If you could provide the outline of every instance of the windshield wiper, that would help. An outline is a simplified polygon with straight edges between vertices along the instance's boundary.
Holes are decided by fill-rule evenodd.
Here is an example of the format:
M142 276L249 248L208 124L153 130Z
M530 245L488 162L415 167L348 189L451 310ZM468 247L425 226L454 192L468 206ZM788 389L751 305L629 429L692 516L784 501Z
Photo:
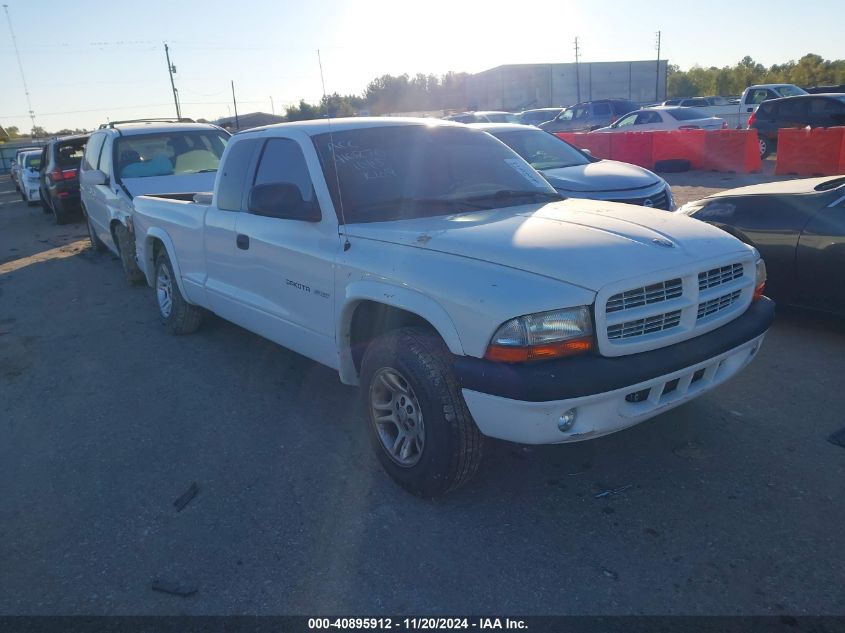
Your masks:
M472 202L484 200L489 200L502 201L526 198L540 199L545 200L563 200L564 198L560 193L535 190L499 190L497 191L464 198L462 200Z

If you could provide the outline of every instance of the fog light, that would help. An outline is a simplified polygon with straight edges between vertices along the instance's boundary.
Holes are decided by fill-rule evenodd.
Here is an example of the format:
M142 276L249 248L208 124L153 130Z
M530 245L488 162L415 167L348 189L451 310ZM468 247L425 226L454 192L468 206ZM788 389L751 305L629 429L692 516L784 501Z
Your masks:
M576 418L576 409L573 408L565 412L560 416L558 424L558 428L561 432L565 432L571 429L575 422Z

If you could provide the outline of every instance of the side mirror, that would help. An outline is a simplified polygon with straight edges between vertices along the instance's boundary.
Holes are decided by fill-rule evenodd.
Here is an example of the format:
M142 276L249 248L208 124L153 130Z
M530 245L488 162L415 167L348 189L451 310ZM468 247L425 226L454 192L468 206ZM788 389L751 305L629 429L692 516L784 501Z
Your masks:
M320 222L321 214L317 201L304 201L298 186L292 183L283 182L255 185L250 191L248 203L248 209L251 213L262 216L311 222Z
M99 170L88 170L86 171L82 171L80 175L80 183L93 186L103 185L107 184L108 179L105 173Z

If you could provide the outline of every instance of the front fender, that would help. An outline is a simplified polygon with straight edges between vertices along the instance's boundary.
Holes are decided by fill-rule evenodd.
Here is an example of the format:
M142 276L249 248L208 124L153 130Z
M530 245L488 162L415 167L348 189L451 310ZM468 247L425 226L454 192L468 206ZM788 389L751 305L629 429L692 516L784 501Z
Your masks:
M174 246L170 237L163 229L156 227L151 227L145 235L143 240L136 240L137 261L143 272L150 287L154 287L155 279L155 270L154 245L155 241L160 241L163 245L170 261L176 279L177 285L184 298L188 296L183 283L181 271Z
M457 330L452 319L443 307L430 297L412 289L381 281L363 280L351 284L346 287L343 304L339 312L337 323L336 339L339 345L340 375L341 381L346 384L357 384L358 378L351 351L351 339L350 335L352 318L356 307L363 301L370 301L401 309L414 314L424 319L433 326L453 354L463 355L463 347Z

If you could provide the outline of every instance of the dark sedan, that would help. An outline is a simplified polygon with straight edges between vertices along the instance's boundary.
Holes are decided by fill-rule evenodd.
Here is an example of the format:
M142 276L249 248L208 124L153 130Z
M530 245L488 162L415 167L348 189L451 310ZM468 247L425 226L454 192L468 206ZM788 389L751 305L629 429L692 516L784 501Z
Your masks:
M722 192L683 206L677 211L715 225L758 249L766 262L768 273L766 293L780 303L805 307L845 315L845 176L803 179L750 186Z

